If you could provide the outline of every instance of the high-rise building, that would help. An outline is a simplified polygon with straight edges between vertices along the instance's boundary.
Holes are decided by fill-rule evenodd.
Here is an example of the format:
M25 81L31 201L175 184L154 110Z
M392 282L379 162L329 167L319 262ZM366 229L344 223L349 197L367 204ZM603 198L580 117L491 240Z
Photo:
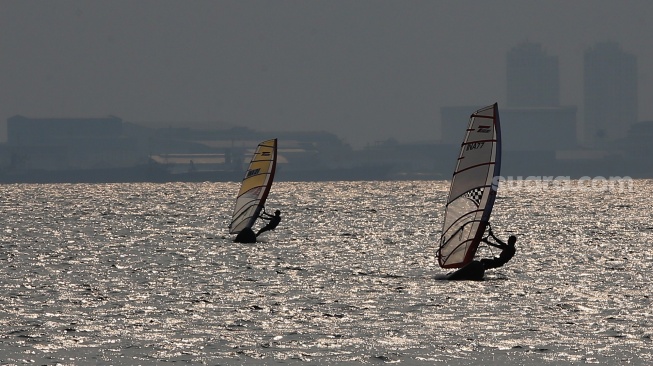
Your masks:
M585 145L590 147L601 148L627 136L630 126L637 122L638 115L637 94L637 70L636 57L623 51L619 44L612 42L598 43L586 51L584 55L584 109L583 140Z
M559 107L559 70L557 57L547 55L540 44L527 42L518 45L507 52L507 107L514 108L526 108Z

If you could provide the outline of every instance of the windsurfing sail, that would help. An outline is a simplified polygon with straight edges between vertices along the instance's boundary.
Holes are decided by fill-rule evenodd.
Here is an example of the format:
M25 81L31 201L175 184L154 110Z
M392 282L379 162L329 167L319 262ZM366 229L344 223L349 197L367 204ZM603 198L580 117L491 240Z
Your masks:
M494 104L480 109L471 115L454 172L446 205L444 222L438 255L439 265L444 268L460 268L471 262L482 239L487 226L497 193L501 159L501 140L498 105Z
M229 228L230 234L238 234L241 230L252 227L259 216L260 212L263 208L273 182L276 168L277 156L277 139L272 139L260 143L257 147L247 170L238 193L234 210Z

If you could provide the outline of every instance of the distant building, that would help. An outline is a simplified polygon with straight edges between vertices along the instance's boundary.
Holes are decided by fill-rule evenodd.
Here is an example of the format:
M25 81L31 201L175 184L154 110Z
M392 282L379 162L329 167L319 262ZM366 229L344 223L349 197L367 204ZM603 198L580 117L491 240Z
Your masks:
M558 150L565 150L577 148L576 123L577 108L573 106L550 108L504 108L499 105L499 115L501 123L502 147L504 151L554 152ZM462 141L470 116L479 106L469 106L467 107L445 107L441 109L443 143L458 144Z
M554 151L572 149L577 148L576 119L577 109L574 105L554 108L507 108L500 110L503 144L505 150L522 151Z
M557 150L577 148L577 108L572 106L559 106L559 79L558 58L545 53L540 44L526 42L509 50L506 57L507 83L507 104L498 106L501 121L503 140L503 149L507 151L540 151L553 152ZM467 106L463 107L445 107L441 109L442 133L442 143L459 144L463 137L464 129L471 114L482 106Z
M97 118L33 118L17 115L7 119L7 143L8 153L11 154L12 169L24 170L29 169L55 170L64 169L80 169L130 166L147 161L147 157L139 153L136 142L128 137L123 136L123 123L120 118L112 116Z
M547 55L543 50L540 44L532 43L523 43L509 50L506 57L507 93L507 107L514 108L524 108L529 107L538 108L559 106L559 70L557 57Z
M525 42L509 50L506 56L507 98L507 105L499 105L499 115L501 123L502 149L504 153L503 168L505 172L521 174L528 171L534 174L543 174L555 171L557 152L578 149L578 123L576 106L561 106L559 98L559 76L558 57L547 55L540 44ZM461 144L470 115L481 106L445 107L441 109L442 132L442 144Z
M619 139L626 137L630 128L638 120L637 87L637 68L635 56L624 52L617 43L607 42L597 44L586 51L584 55L584 104L583 141L586 146L596 148L603 148Z
M653 141L653 121L644 121L633 124L628 132L628 138L623 143L624 149L628 151L632 157L639 159L644 158L645 161L650 162L653 157L653 146L650 141Z

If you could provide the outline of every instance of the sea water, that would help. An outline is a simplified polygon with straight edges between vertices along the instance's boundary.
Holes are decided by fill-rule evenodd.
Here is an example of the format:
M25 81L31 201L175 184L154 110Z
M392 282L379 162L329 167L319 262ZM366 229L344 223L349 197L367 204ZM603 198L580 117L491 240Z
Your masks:
M653 314L651 274L653 267L653 227L650 202L653 180L637 180L625 187L538 184L501 186L491 220L494 233L505 240L510 233L518 236L516 257L504 267L487 272L485 281L448 282L436 279L447 272L438 266L436 253L449 181L275 183L267 203L268 211L281 210L283 219L277 230L264 233L257 244L235 244L227 229L239 185L235 183L1 185L0 211L0 365L208 365L273 364L330 365L334 364L477 365L653 364ZM497 249L480 248L479 257L498 255Z

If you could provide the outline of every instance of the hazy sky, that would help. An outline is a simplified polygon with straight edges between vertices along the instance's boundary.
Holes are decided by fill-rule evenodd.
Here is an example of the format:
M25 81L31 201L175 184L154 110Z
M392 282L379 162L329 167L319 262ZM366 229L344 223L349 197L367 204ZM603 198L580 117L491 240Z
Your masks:
M0 121L17 114L29 116L95 116L116 115L126 121L216 121L263 130L322 130L332 132L356 146L393 137L401 141L438 140L441 106L505 103L505 52L524 41L541 43L546 52L559 57L561 104L582 106L582 52L599 41L614 41L637 57L639 78L639 120L653 120L653 1L564 0L466 1L354 0L304 1L54 0L48 1L0 0Z

